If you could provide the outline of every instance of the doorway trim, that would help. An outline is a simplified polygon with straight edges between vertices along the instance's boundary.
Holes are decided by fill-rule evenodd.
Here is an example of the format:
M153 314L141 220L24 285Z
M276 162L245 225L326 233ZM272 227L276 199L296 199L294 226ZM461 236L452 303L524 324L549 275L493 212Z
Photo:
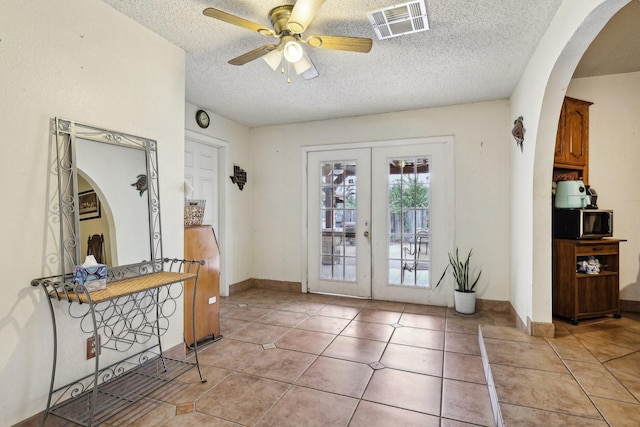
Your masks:
M413 137L401 139L393 139L358 142L333 143L324 145L316 145L302 146L300 156L301 176L304 184L302 186L302 197L301 234L301 246L302 250L301 259L301 291L308 294L308 238L307 219L308 213L307 168L308 153L316 151L327 151L351 149L364 148L373 148L416 145L432 143L444 143L449 144L453 153L455 153L455 139L453 135L445 135L443 136L433 136ZM455 211L454 213L452 236L451 241L455 243ZM452 171L454 178L453 188L455 188L455 160L452 166ZM454 208L455 206L455 195L454 197ZM453 248L446 248L450 251Z
M218 148L219 149L218 164L218 179L219 209L218 215L219 221L219 230L216 230L216 235L218 242L220 254L220 292L221 296L229 296L229 286L227 274L230 260L226 257L227 239L227 218L226 187L227 165L227 159L229 142L223 140L186 129L185 132L185 141L188 140Z

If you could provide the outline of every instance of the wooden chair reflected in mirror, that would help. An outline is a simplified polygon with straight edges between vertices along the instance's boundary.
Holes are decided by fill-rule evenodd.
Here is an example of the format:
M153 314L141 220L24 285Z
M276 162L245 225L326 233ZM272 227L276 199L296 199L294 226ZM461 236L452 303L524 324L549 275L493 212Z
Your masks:
M99 264L105 264L104 253L104 238L103 234L94 234L88 238L87 251L87 255L93 255L96 260Z

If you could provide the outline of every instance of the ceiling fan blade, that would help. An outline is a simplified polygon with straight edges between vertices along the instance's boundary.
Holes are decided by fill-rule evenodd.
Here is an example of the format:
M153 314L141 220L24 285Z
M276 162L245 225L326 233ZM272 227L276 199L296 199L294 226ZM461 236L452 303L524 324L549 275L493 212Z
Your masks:
M245 19L229 13L213 8L207 8L203 10L203 14L209 17L216 19L238 26L269 36L276 36L273 30L262 25Z
M303 41L305 41L310 47L318 48L349 51L366 53L370 51L372 47L372 39L367 38L344 36L314 35Z
M273 50L277 48L277 45L271 44L267 44L246 53L228 61L229 64L234 65L243 65L249 62L259 58L265 55Z
M314 17L324 2L324 0L297 0L291 12L287 25L288 28L292 33L299 34L305 31L307 27Z

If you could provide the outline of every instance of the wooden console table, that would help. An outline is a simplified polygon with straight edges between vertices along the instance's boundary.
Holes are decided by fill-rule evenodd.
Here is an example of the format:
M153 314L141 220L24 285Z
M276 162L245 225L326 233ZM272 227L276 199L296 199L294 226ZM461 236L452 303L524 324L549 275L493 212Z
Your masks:
M176 311L178 298L183 294L183 282L191 282L196 289L201 261L189 260L165 259L162 264L167 271L158 271L108 283L107 289L90 292L83 286L72 283L72 277L52 277L36 279L31 282L32 286L41 287L47 296L53 327L54 356L47 408L42 422L43 426L49 413L84 426L93 426L101 423L196 366L202 382L206 382L200 370L196 345L194 362L168 357L163 353L160 337L168 330L170 317ZM95 359L94 372L61 387L56 387L55 382L58 359L58 338L61 333L57 329L54 302L60 302L58 309L66 307L70 316L79 320L80 330L93 339ZM101 367L101 349L123 354L116 363Z

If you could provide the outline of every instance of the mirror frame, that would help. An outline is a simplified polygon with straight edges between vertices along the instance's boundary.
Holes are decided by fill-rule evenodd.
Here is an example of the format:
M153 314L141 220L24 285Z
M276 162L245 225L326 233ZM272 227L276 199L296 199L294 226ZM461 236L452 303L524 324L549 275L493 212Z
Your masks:
M61 118L54 118L53 130L56 144L58 191L58 210L60 222L60 258L62 277L71 274L73 266L82 264L78 199L77 165L75 159L77 138L145 151L146 158L149 229L150 260L142 260L137 264L107 267L107 282L111 282L163 270L162 248L157 153L157 144L155 140L84 124Z

